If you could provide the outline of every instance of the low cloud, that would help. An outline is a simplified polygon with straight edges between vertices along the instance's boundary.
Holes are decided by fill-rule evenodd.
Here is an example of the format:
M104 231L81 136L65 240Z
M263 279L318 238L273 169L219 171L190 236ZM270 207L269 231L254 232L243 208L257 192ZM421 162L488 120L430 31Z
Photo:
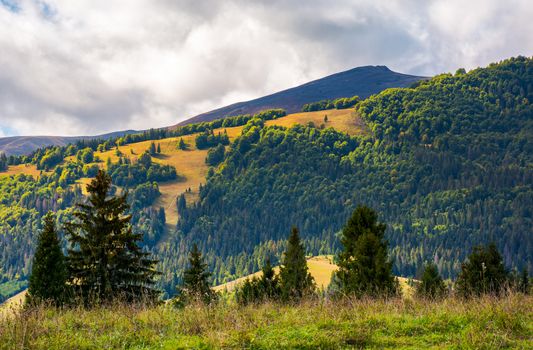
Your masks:
M0 133L31 135L65 135L96 134L116 130L149 128L174 124L190 116L231 103L256 97L356 66L384 64L397 71L421 75L430 75L463 67L469 69L518 54L531 55L533 47L533 8L527 0L417 1L309 1L247 1L243 0L213 1L130 0L126 1L0 0Z

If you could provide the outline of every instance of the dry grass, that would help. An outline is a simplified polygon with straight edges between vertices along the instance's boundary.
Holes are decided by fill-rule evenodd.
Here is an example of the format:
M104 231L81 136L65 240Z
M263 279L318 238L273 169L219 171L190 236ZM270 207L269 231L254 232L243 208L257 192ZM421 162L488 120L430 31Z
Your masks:
M305 124L312 122L317 126L323 124L327 127L332 127L337 130L352 135L357 135L366 132L366 128L363 122L353 109L344 109L338 110L334 109L330 110L311 112L304 112L292 114L279 119L267 121L265 125L278 125L286 127L290 127L296 124ZM324 123L324 118L327 114L328 122Z
M22 164L18 165L15 165L9 166L7 171L1 172L0 173L0 177L5 176L15 175L22 174L34 176L36 178L40 177L41 172L42 171L37 169L36 165L32 164Z
M521 295L512 295L501 299L485 298L466 301L451 298L436 302L397 299L385 300L309 300L296 305L266 304L243 307L222 303L215 307L191 306L181 309L175 309L168 305L157 306L121 305L87 310L82 308L60 310L44 307L29 310L0 321L0 349L140 349L231 348L278 349L283 348L316 349L363 348L418 349L422 348L447 349L474 349L529 348L533 347L533 298Z

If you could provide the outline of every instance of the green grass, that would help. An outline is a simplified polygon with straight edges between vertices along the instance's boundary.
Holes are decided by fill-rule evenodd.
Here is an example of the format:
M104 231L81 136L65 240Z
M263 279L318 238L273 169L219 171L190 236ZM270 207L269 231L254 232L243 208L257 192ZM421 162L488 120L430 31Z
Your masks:
M342 302L309 301L293 306L271 304L243 307L225 304L210 308L191 306L181 310L166 306L149 307L117 305L112 307L88 310L80 309L58 310L44 307L23 312L0 321L0 348L7 349L21 348L30 349L124 349L235 348L266 349L292 348L303 349L374 348L414 349L427 348L473 349L533 348L533 297L514 295L501 299L484 298L467 302L452 298L437 302L430 302L407 299L387 300L346 300Z

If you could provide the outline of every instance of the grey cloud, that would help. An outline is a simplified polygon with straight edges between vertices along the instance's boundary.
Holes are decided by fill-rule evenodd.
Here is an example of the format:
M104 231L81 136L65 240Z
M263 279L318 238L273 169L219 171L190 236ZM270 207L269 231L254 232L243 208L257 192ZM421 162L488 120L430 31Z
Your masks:
M471 68L518 54L530 55L533 48L533 10L528 0L512 0L508 2L472 0L427 1L423 0L393 1L341 0L334 3L325 0L221 1L170 0L144 1L90 1L50 0L44 8L30 0L20 0L16 12L0 6L0 129L14 130L20 134L93 134L121 129L157 127L176 123L185 118L223 105L269 93L359 65L384 64L395 70L422 75L429 75L462 67Z

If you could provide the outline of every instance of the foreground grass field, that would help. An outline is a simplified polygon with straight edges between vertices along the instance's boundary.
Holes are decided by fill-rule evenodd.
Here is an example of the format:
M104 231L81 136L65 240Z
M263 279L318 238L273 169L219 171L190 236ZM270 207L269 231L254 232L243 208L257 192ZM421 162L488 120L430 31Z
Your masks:
M82 309L59 310L50 308L33 309L0 321L0 349L148 349L221 348L277 349L284 348L313 349L364 348L417 349L424 348L447 349L488 349L511 348L531 349L533 345L533 298L520 295L514 295L501 299L484 298L467 302L451 298L438 302L427 302L408 299L382 300L346 300L342 302L310 301L293 306L273 304L243 307L225 304L213 307L190 306L184 309L176 309L168 305L153 307L118 306L88 310Z

